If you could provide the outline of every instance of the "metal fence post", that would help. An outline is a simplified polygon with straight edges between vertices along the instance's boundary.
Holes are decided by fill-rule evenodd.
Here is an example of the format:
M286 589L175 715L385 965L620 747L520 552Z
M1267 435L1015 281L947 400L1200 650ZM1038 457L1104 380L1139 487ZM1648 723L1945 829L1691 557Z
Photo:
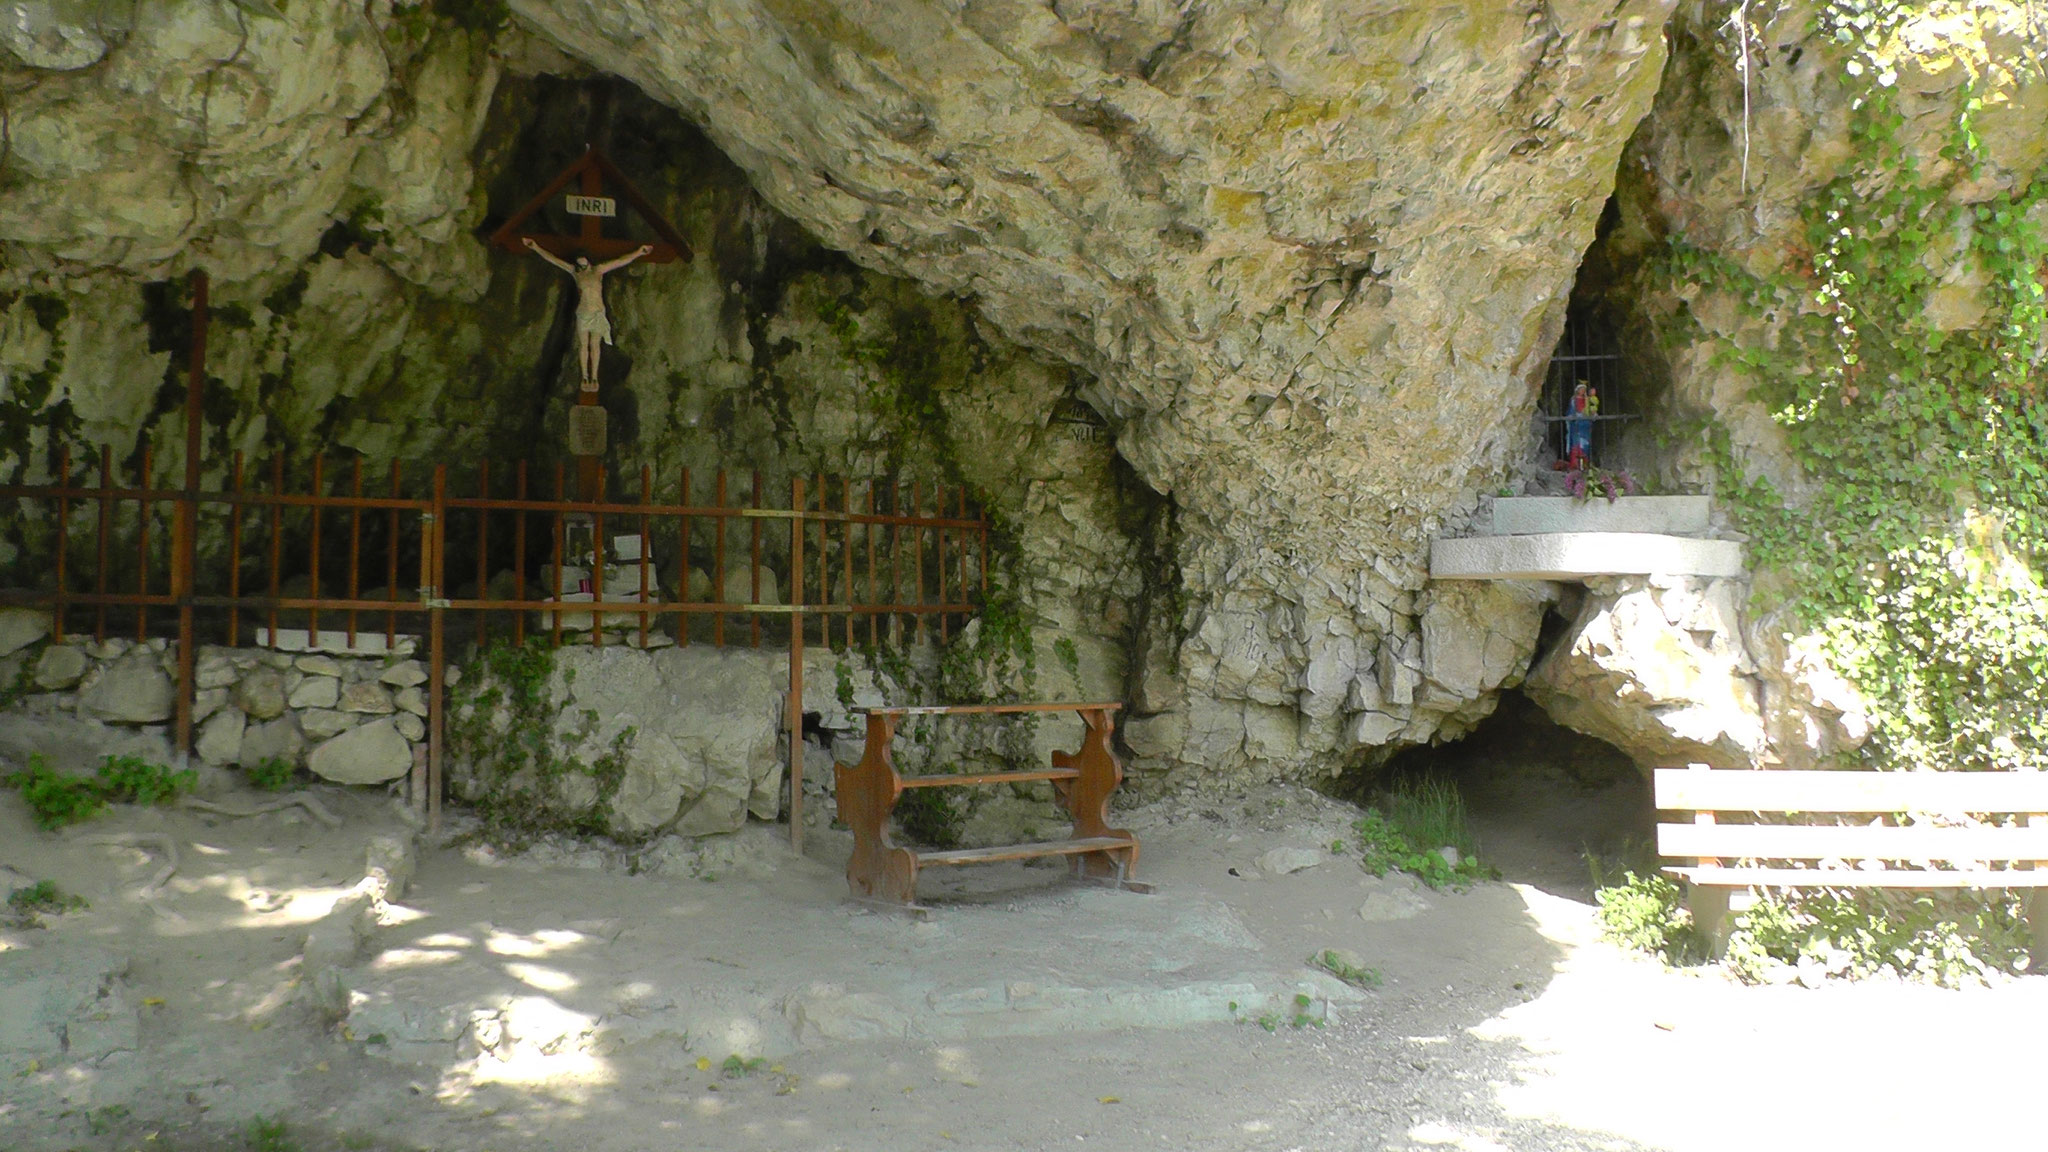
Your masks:
M439 831L443 783L445 670L444 616L447 599L444 591L447 480L445 463L435 467L431 528L428 535L431 564L431 597L429 601L429 658L428 745L426 792L426 811L429 831Z
M797 475L792 480L791 556L789 582L790 625L789 688L787 702L789 737L790 831L792 850L800 855L803 847L803 744L804 616L802 609L804 590L804 509L806 496L803 476Z
M203 441L203 400L210 281L204 271L192 272L191 342L185 409L186 420L184 481L174 507L171 591L178 608L177 694L175 700L175 752L188 758L193 750L193 712L195 693L194 571L196 566L197 507L201 477L200 458ZM66 542L60 538L58 548L62 550ZM68 485L67 476L59 481Z

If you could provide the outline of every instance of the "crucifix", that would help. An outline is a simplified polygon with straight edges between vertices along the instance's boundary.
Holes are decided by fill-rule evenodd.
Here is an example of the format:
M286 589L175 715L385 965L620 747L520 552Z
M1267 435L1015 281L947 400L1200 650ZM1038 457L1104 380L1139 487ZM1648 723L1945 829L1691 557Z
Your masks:
M531 251L574 278L578 294L576 329L580 383L577 405L570 412L570 450L577 458L578 485L584 500L599 499L600 461L606 447L606 416L598 401L598 370L602 344L613 342L611 327L602 299L602 276L637 261L664 263L692 258L690 246L600 150L590 147L490 235L490 244L518 255ZM579 190L566 198L566 211L580 218L577 235L528 234L520 227L574 180ZM617 215L620 200L656 234L659 241L649 244L605 235L603 221ZM619 199L606 196L607 182Z
M587 257L579 255L573 265L552 254L530 237L522 237L523 244L548 263L571 275L577 286L576 328L582 373L581 392L596 392L598 387L598 367L602 344L611 342L611 329L602 298L602 277L654 252L652 245L644 245L621 257L593 266Z

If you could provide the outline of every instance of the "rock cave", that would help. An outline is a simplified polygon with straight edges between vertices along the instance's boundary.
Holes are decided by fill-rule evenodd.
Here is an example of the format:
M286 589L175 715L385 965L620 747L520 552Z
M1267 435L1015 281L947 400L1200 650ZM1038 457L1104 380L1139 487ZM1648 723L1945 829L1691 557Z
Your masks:
M194 939L237 1006L193 1028L291 1018L351 1068L460 1064L466 1083L685 1050L741 1087L771 1059L837 1043L981 1039L1230 1019L1295 1031L1372 1009L1362 960L1271 961L1261 933L1302 955L1327 924L1424 944L1386 968L1418 988L1446 970L1485 993L1410 1034L1461 1037L1570 973L1555 918L1580 916L1616 867L1654 872L1652 772L2029 771L2048 765L2048 483L2040 382L2048 350L2048 74L2035 4L1692 0L1459 4L1286 0L370 0L17 0L0 26L0 777L19 848L0 880L74 867L103 912L60 901L0 923L0 963L52 940L87 951L22 967L40 1007L0 1025L0 1049L57 1115L54 1073L148 1047L153 963L108 952L105 939ZM986 887L935 879L944 906L1026 953L1075 906L1100 915L1097 986L1000 974L946 925L897 937L813 891L868 842L838 807L854 774L893 756L888 772L953 780L896 809L896 830L946 867L984 855L1008 869ZM1418 780L1453 784L1504 883L1455 906L1427 876L1336 874L1362 806ZM763 964L821 925L881 957L858 977L818 964L733 991L687 921L700 913ZM637 882L727 879L778 912L678 896L636 942ZM1045 846L1070 823L1075 873L1132 902L1091 904L1001 849ZM1139 901L1135 830L1190 895ZM582 916L491 907L512 873ZM921 940L972 982L886 983L876 972L919 969ZM1451 920L1516 966L1461 970ZM1847 970L1838 941L1758 971ZM225 951L273 914L293 926L250 954ZM415 867L434 913L402 911ZM637 973L672 959L691 974L665 985Z

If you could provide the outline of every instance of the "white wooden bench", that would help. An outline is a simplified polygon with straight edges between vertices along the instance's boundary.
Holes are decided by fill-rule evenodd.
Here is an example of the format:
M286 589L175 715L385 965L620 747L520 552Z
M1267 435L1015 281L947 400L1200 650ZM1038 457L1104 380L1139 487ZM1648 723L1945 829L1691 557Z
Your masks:
M1693 919L1718 955L1725 944L1730 894L1739 888L2025 889L2034 968L2048 965L2048 773L2008 772L1717 770L1697 764L1684 768L1654 771L1655 800L1661 812L1693 812L1691 823L1659 823L1658 849L1663 858L1693 860L1663 869L1685 880ZM1821 824L1810 817L1859 816L1862 820ZM1759 822L1760 814L1790 822Z

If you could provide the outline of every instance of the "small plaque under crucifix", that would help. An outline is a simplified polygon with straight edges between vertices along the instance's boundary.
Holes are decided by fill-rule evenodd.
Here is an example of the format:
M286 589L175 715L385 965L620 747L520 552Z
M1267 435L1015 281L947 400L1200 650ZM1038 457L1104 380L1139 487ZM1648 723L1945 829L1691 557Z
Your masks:
M608 442L608 421L606 409L595 404L577 404L568 409L568 446L571 454L577 456L600 456L605 453Z

